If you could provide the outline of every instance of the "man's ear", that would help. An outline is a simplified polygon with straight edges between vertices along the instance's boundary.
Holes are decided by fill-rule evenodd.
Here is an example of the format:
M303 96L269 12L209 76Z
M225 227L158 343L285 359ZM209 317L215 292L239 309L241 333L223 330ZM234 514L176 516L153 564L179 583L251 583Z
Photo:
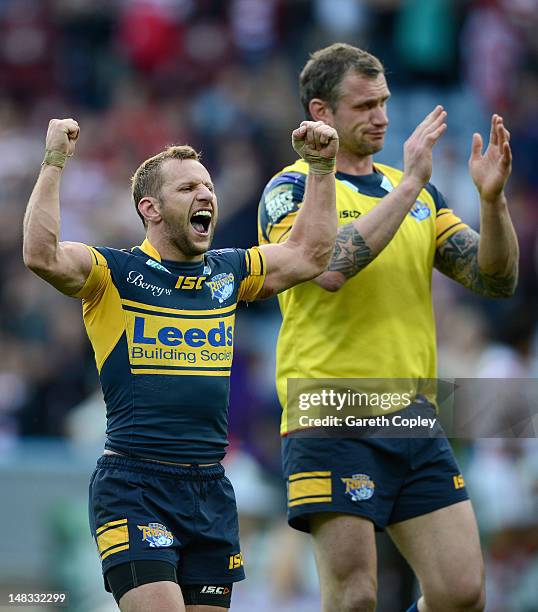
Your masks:
M145 219L146 223L151 222L155 223L162 219L160 212L160 205L159 201L155 198L151 197L143 197L139 202L137 207L140 213Z
M309 110L313 120L316 121L323 121L328 124L332 125L333 114L332 110L327 102L321 99L317 98L312 98L309 103Z

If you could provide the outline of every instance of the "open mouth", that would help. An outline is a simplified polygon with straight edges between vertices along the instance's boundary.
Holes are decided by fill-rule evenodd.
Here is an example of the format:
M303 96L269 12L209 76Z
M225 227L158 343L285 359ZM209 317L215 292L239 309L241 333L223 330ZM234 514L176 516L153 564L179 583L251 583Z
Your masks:
M202 235L208 235L209 230L212 218L212 212L209 210L199 210L194 213L190 218L190 222L192 226L196 232Z

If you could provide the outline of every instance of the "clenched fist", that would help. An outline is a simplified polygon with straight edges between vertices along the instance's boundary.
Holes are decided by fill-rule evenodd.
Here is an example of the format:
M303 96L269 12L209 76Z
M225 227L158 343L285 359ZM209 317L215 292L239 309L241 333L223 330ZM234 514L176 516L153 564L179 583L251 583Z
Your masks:
M68 119L52 119L49 123L46 139L46 151L57 152L67 156L72 156L75 149L75 144L79 136L80 130L78 123L74 120L70 118Z
M333 172L335 167L335 160L339 145L338 135L335 129L323 122L303 121L299 127L292 132L292 145L295 150L309 165L310 172L314 174L325 174Z

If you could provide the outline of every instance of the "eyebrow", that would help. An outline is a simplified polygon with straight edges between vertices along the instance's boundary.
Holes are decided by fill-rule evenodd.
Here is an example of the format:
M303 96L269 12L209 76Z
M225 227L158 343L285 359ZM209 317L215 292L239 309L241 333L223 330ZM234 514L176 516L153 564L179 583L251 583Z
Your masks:
M177 188L180 188L188 186L195 186L201 183L212 190L214 190L214 184L210 181L204 181L193 179L190 180L186 179L178 183Z
M388 95L377 97L373 97L367 98L360 100L355 103L355 106L358 106L375 102L383 101L387 101L391 96L390 92Z

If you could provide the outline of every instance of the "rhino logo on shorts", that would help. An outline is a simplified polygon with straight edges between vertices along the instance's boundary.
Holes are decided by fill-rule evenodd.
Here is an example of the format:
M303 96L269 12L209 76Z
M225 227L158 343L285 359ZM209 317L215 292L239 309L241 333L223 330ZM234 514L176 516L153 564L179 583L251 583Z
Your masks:
M174 536L164 525L154 522L155 523L150 523L146 526L136 525L143 532L142 537L142 541L147 541L150 547L154 548L167 547L172 545Z
M367 474L356 474L349 478L341 478L342 482L346 485L346 489L345 494L350 495L352 501L362 501L370 499L373 496L375 488L375 484Z

